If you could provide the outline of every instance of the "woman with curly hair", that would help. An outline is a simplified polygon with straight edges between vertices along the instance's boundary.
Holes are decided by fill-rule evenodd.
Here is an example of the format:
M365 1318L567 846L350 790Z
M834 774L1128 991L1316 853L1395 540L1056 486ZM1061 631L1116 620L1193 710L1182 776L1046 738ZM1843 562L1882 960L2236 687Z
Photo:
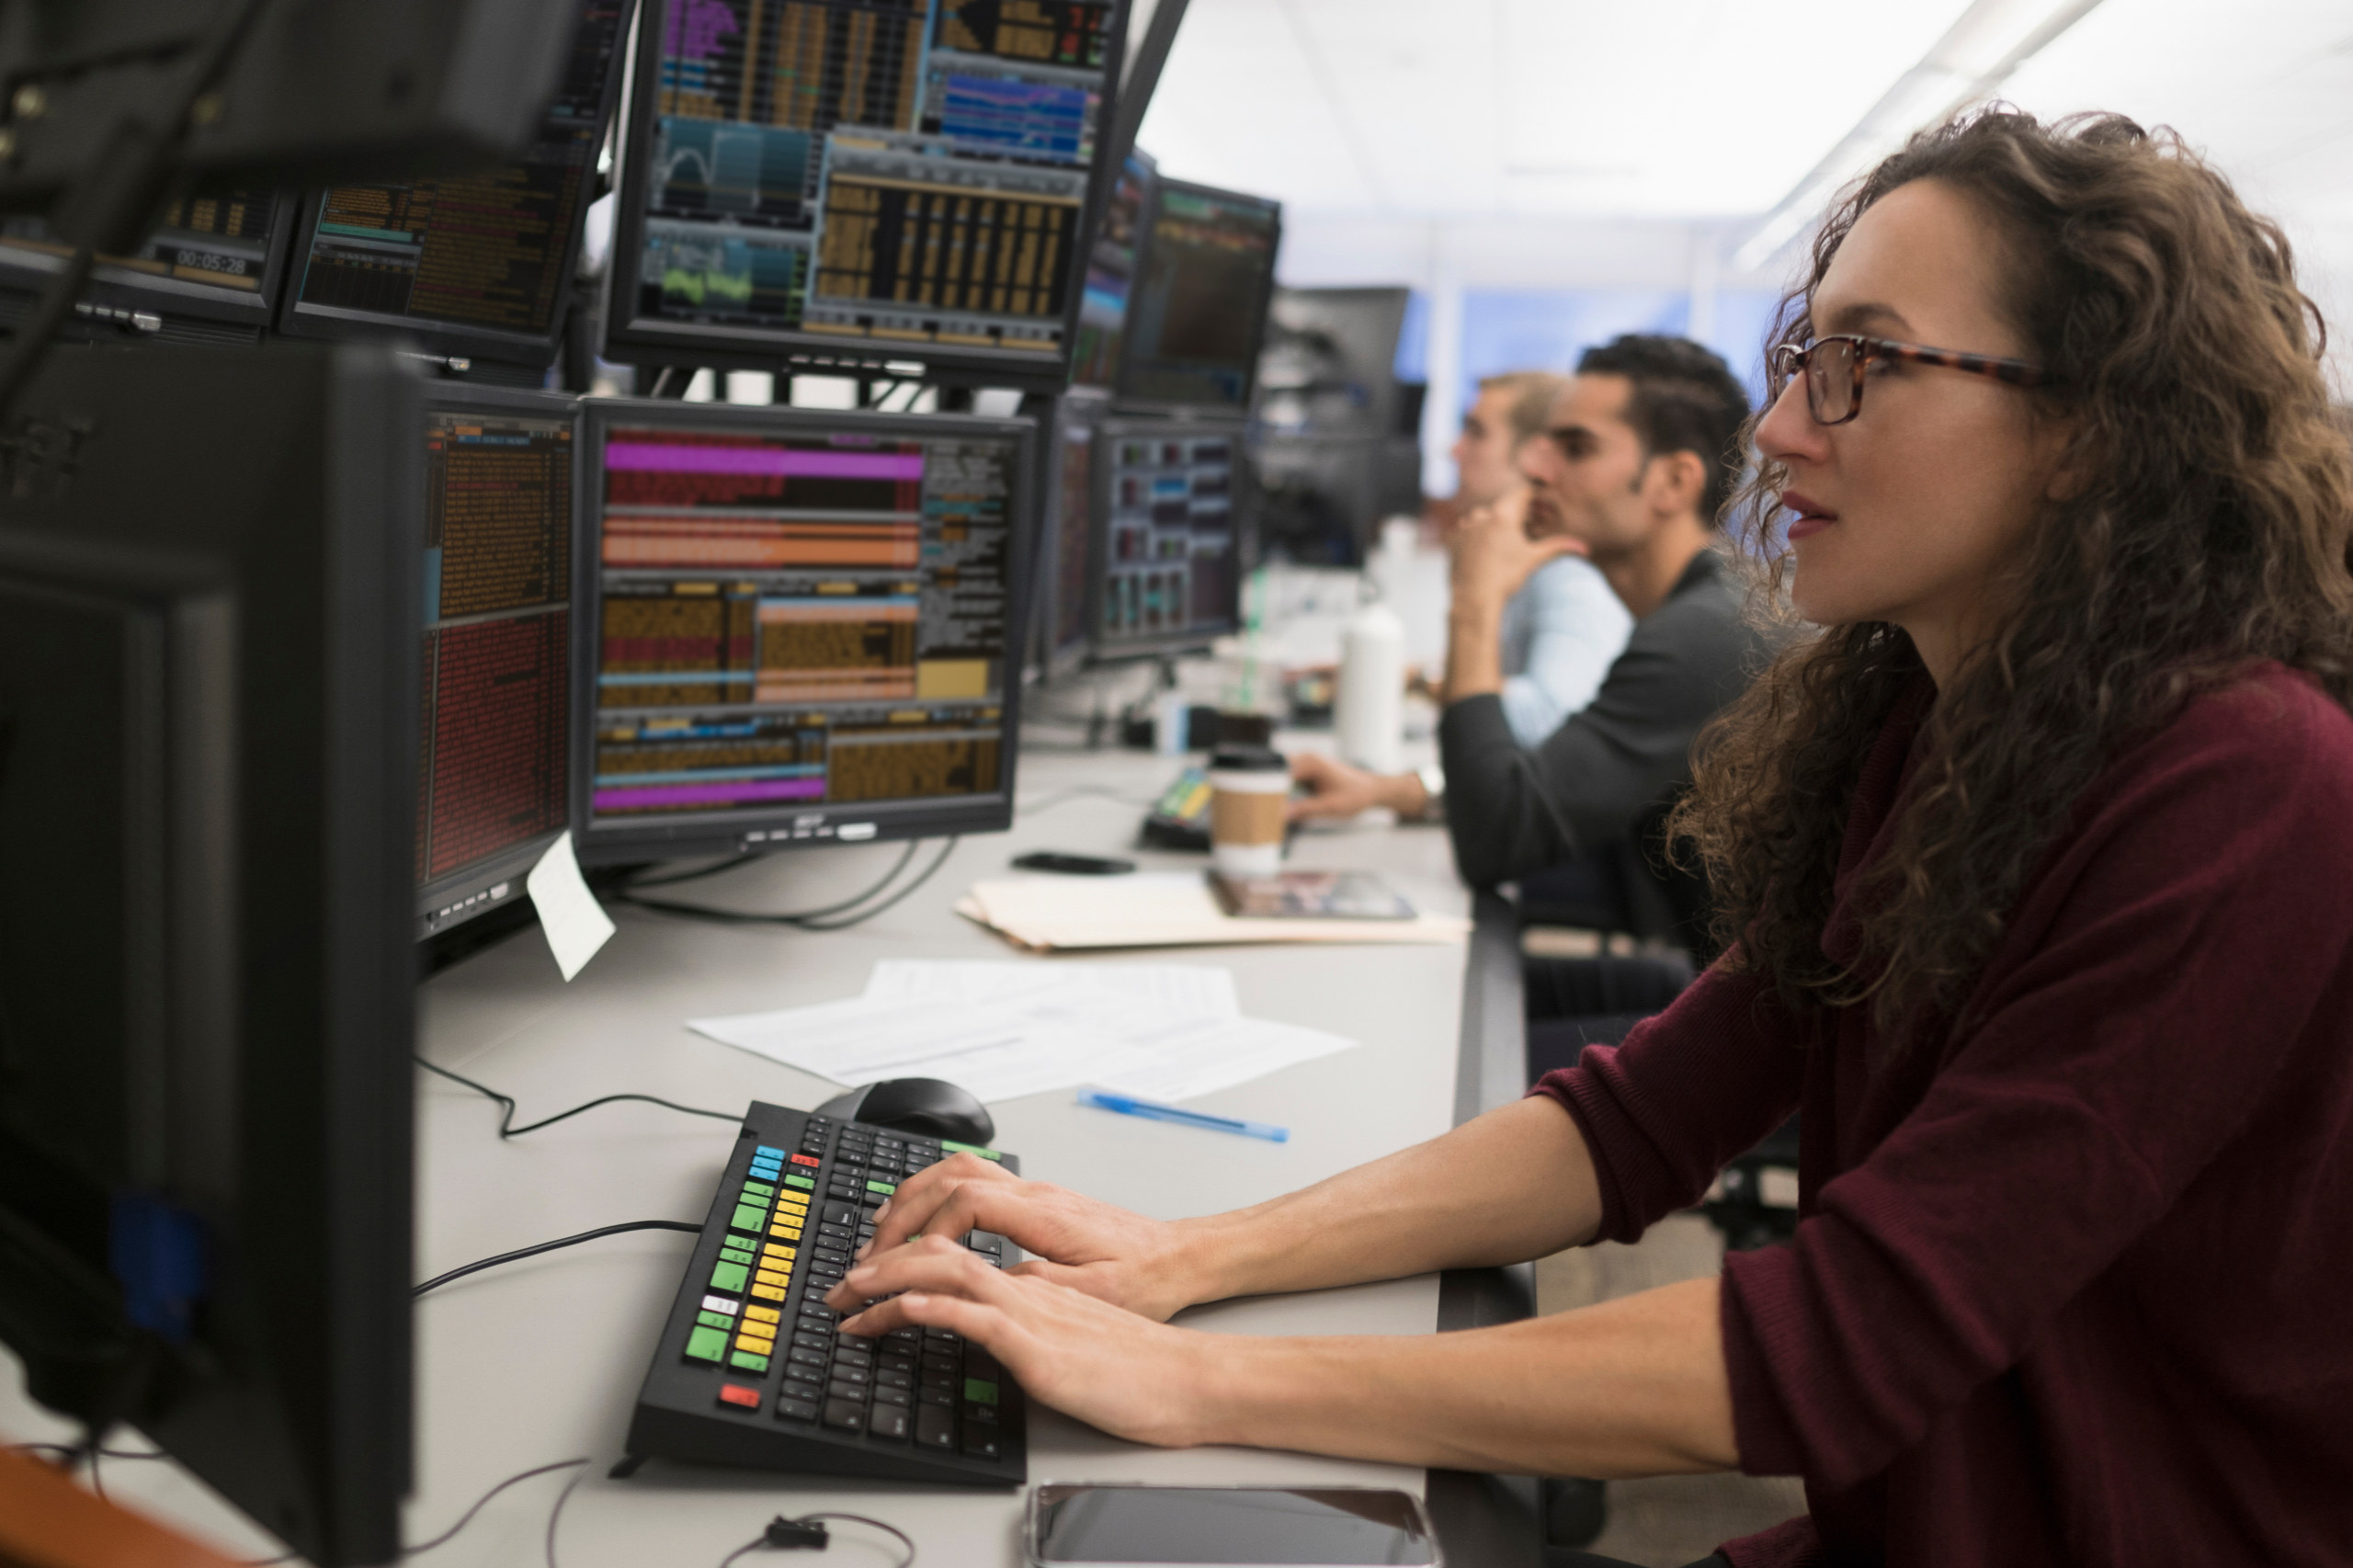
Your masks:
M1721 1551L1734 1564L2341 1563L2353 1546L2353 466L2319 370L2320 331L2280 233L2177 142L2109 116L2050 124L1995 110L1917 136L1832 212L1775 338L1776 398L1752 430L1761 466L1737 506L1807 631L1716 726L1679 819L1720 899L1727 952L1666 1013L1450 1135L1251 1210L1170 1223L1144 1221L959 1157L905 1185L839 1295L854 1333L938 1324L984 1344L1041 1401L1142 1441L1250 1443L1430 1466L1599 1475L1732 1468L1805 1478L1811 1514ZM1424 1339L1237 1339L1171 1329L1158 1321L1192 1301L1528 1258L1578 1242L1637 1237L1795 1109L1802 1109L1802 1218L1792 1243L1728 1257L1723 1274L1551 1318ZM1002 1278L939 1238L976 1224L1008 1234L1040 1259Z

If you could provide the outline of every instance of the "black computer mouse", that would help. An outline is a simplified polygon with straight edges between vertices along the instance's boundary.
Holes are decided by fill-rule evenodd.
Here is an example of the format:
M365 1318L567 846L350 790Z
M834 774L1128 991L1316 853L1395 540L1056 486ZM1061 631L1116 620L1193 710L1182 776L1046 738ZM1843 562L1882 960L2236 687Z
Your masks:
M986 1146L995 1136L994 1122L983 1103L959 1085L938 1079L912 1077L881 1081L852 1090L819 1107L814 1113L980 1146Z

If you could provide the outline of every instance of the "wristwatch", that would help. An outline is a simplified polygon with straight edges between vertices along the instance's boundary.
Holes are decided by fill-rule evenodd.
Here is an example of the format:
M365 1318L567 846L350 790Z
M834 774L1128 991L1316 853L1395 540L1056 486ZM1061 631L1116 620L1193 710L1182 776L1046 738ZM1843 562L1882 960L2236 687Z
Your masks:
M1426 799L1419 815L1427 820L1443 817L1446 783L1444 770L1439 763L1433 761L1423 765L1414 770L1424 789Z

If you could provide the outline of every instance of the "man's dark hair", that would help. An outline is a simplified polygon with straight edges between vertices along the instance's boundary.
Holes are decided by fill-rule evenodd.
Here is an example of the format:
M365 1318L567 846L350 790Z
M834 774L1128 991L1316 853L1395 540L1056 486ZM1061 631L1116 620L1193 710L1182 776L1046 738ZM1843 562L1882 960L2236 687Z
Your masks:
M1691 450L1708 464L1708 480L1699 510L1703 520L1714 528L1745 468L1741 428L1751 412L1745 391L1721 357L1690 339L1665 335L1628 334L1584 352L1576 366L1577 373L1621 376L1631 384L1624 417L1651 455Z

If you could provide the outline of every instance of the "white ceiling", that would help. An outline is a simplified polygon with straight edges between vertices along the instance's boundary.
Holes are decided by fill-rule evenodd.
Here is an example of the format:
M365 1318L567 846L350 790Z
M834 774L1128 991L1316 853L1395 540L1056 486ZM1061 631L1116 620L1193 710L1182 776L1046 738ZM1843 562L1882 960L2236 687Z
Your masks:
M1173 175L1279 196L1290 210L1402 217L1548 216L1685 217L1762 212L1787 192L1966 8L1965 0L1191 0L1139 140Z
M1589 222L1598 249L1623 252L1623 235L1647 226L1691 233L1694 244L1733 244L1813 168L1968 8L1961 0L1192 0L1139 141L1174 175L1280 197L1292 234L1340 262L1345 245L1372 239L1431 255L1519 222L1560 252L1564 282L1579 270L1574 236ZM2297 236L2325 303L2353 312L2353 6L2335 0L2106 0L2011 75L2002 94L2042 114L2106 107L2177 127ZM1533 283L1525 256L1511 264L1516 282Z

